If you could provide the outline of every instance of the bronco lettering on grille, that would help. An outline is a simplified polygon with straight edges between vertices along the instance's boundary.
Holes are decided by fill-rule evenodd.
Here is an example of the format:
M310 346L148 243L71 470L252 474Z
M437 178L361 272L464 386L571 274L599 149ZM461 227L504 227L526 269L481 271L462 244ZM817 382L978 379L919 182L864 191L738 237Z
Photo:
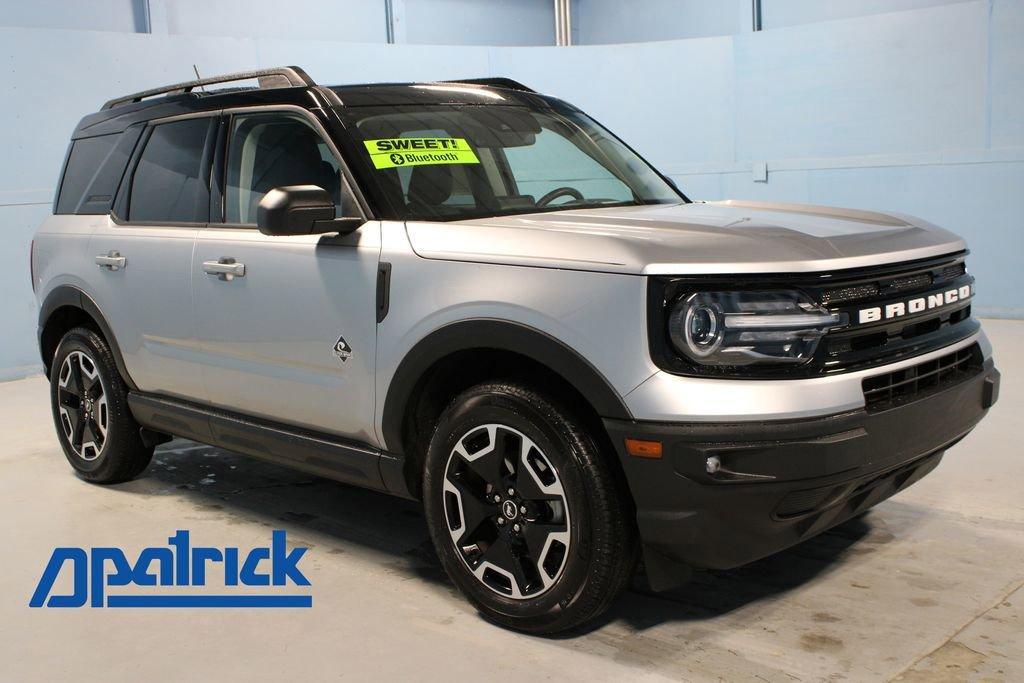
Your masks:
M970 299L973 294L973 285L969 284L955 289L932 293L913 299L891 303L886 305L859 309L857 318L858 323L862 324L897 318L939 308Z

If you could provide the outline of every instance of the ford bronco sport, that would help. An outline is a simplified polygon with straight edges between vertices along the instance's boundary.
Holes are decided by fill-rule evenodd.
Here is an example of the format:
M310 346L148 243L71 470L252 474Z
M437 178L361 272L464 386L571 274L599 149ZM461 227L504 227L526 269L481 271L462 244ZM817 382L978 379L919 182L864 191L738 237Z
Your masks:
M668 588L695 568L731 568L791 546L862 512L925 476L997 399L999 379L986 338L971 313L974 279L965 269L966 243L944 230L911 217L822 207L751 202L696 202L581 110L507 79L321 87L298 68L288 67L192 81L116 99L80 121L71 141L53 211L33 239L32 278L40 306L39 342L50 381L55 427L66 458L82 479L99 483L123 482L145 471L156 445L176 435L422 502L437 555L451 579L484 615L511 628L547 634L568 629L602 613L625 587L640 556L654 588ZM257 87L199 91L199 86L255 79Z

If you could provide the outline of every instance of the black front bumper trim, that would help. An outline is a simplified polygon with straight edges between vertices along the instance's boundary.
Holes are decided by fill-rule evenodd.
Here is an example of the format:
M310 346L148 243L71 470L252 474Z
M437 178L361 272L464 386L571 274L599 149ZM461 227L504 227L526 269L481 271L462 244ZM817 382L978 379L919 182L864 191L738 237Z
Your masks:
M605 420L605 425L618 451L636 505L638 526L647 552L663 566L665 558L699 568L727 569L745 564L805 540L864 511L922 478L938 464L945 450L965 436L979 422L998 396L999 374L990 359L971 378L897 407L876 412L861 410L821 417L787 421L683 424ZM662 441L664 457L659 460L632 458L625 453L624 438ZM714 455L723 469L709 474L707 460ZM755 477L736 477L737 472Z

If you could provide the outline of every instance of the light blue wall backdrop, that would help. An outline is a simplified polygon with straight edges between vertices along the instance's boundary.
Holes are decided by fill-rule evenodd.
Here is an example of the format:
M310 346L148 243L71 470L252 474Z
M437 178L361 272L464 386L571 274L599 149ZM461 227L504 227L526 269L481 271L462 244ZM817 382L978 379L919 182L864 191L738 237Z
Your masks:
M131 32L193 36L269 37L300 40L306 39L353 42L386 42L386 0L0 0L0 26ZM395 24L394 43L453 45L554 45L554 9L552 0L390 0Z
M733 35L752 31L753 0L576 0L574 26L578 31L578 44L590 45ZM953 4L971 0L761 0L762 28L768 29Z
M579 0L573 22L578 31L578 43L584 45L620 43L730 35L750 30L752 10L750 0L644 0L640 2L624 2L620 0Z
M762 26L766 29L877 14L947 5L966 1L960 0L762 0Z
M576 103L623 136L697 198L741 197L853 206L912 213L965 234L972 246L971 269L980 276L978 306L981 313L1024 317L1024 299L1015 275L1024 252L1024 40L1024 3L1019 0L976 0L729 36L639 44L565 48L384 45L377 34L360 43L273 36L252 38L15 28L0 28L0 90L4 95L0 142L4 163L0 163L0 286L4 324L0 325L0 377L17 376L38 364L35 342L36 313L28 276L28 246L32 232L48 211L68 136L79 118L113 96L190 77L193 62L206 74L288 63L303 65L315 79L328 83L507 75ZM753 182L752 165L767 163L768 183ZM485 23L475 29L486 43Z
M142 8L143 0L1 0L0 4L0 26L43 28L63 28L81 30L99 30L132 32L145 30Z

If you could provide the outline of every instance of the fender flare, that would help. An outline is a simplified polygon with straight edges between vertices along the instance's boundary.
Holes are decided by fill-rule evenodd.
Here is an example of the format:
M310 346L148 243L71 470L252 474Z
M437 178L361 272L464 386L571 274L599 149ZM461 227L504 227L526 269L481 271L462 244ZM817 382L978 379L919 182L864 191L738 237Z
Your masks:
M46 297L40 307L37 333L42 361L48 374L53 360L45 357L42 335L51 317L56 310L63 307L77 308L92 317L111 350L118 370L130 390L137 390L137 386L131 379L115 336L101 311L92 298L82 290L72 285L61 285L52 290Z
M620 395L594 366L569 346L547 333L518 323L494 319L472 319L449 324L434 331L416 343L407 353L399 365L388 387L382 414L382 435L389 452L402 455L402 428L406 409L419 381L434 364L455 352L482 349L502 350L524 355L538 362L560 376L588 400L601 417L632 420L632 416Z

